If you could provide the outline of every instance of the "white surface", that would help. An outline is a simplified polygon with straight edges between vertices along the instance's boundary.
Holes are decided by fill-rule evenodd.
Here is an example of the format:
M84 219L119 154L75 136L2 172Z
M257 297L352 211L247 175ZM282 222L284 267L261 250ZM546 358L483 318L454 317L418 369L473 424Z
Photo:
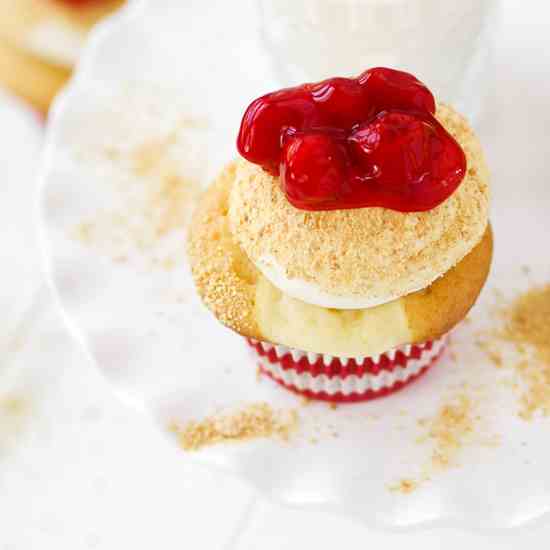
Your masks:
M39 261L37 250L34 248L33 203L29 201L30 182L34 182L38 160L41 151L42 137L39 131L40 123L37 116L30 111L23 110L19 102L0 92L0 116L2 121L3 145L0 149L0 164L3 168L2 189L2 199L0 203L0 219L2 226L1 236L3 240L11 246L0 246L0 264L2 268L2 288L0 292L0 351L7 345L18 322L31 301L33 293L39 283L39 276L37 272Z
M251 97L267 85L270 75L259 69L264 67L249 3L229 7L221 2L216 4L218 18L213 22L204 6L167 2L144 2L145 9L106 28L89 51L76 80L58 106L50 130L44 180L43 209L46 253L51 277L71 329L125 401L151 412L162 428L201 417L221 407L233 408L263 399L278 407L298 406L299 400L269 383L258 384L254 366L241 339L215 323L197 298L185 264L170 271L144 268L144 255L129 247L123 251L129 262L122 265L98 250L81 245L72 237L76 224L117 206L122 199L116 194L111 160L100 154L106 145L117 150L132 146L133 139L155 138L184 116L202 117L205 123L197 130L188 130L185 143L196 148L180 168L201 176L204 186L233 150L239 115ZM399 528L438 525L479 529L514 527L538 520L550 512L549 420L535 420L530 425L517 418L517 395L500 384L503 377L475 345L476 330L483 326L494 288L509 293L526 285L520 265L530 265L535 279L550 279L550 266L532 235L549 235L549 187L536 171L538 158L527 164L516 139L513 154L502 155L498 138L517 135L517 125L528 119L531 142L546 145L543 115L528 105L510 110L511 89L503 88L496 99L500 115L480 126L493 158L495 201L493 220L497 242L493 276L473 315L474 322L454 334L459 367L448 359L416 385L387 400L332 411L322 404L301 408L301 436L287 444L265 439L240 445L216 446L192 455L193 459L235 474L258 488L264 494L292 506L344 513L373 526ZM469 445L460 456L460 467L435 476L409 496L387 490L402 477L418 477L430 451L417 443L419 418L432 416L465 381L483 392L475 414L482 415L484 439L500 436L499 446ZM206 30L219 41L203 41L200 60L185 58L174 73L174 52L191 52ZM182 258L183 233L165 237L161 248L172 257ZM318 425L335 426L340 438L320 437L317 446L310 443ZM511 176L517 168L533 176L522 186ZM542 85L539 54L534 80L539 86L530 95L532 102ZM237 24L228 28L225 19L231 15ZM378 415L378 422L367 422L368 415ZM515 65L502 74L509 78ZM150 89L153 74L156 88Z
M233 532L251 493L241 483L188 463L176 449L168 444L147 418L122 405L95 368L70 339L48 292L42 287L38 255L34 249L33 204L35 174L42 141L42 131L38 119L15 101L0 92L0 153L4 176L0 239L2 282L0 289L2 340L0 351L0 544L1 550L124 548L179 548L202 541L209 548L222 548ZM4 399L13 397L23 401L25 409L21 417L8 414L3 405ZM216 518L216 529L210 529L211 518ZM31 306L30 316L24 312Z
M244 511L243 500L250 495L246 489L203 470L204 476L183 463L180 454L141 416L121 405L101 378L74 347L50 312L37 319L14 366L23 368L17 391L31 396L32 416L15 438L0 434L1 441L10 440L9 448L0 444L0 549L5 550L51 549L62 550L129 548L192 548L213 550L226 548L219 541L229 533L223 520L225 514ZM547 43L548 13L528 11L518 3L511 2L499 54L496 112L500 114L500 125L487 126L484 134L495 169L495 182L518 182L518 193L529 189L529 182L544 179L550 147L544 133L550 121L548 112L550 50ZM230 547L245 550L313 547L322 550L348 544L385 548L460 549L466 547L480 549L546 548L550 535L550 526L490 537L442 529L395 535L370 531L350 521L312 512L302 513L262 501L254 506L247 531ZM1 99L0 111L3 170L11 175L3 180L3 191L10 183L10 199L24 205L33 192L29 177L34 167L39 136L29 117ZM24 310L20 294L21 284L27 284L28 268L23 267L19 278L13 276L1 287L2 325L13 327L16 318L5 312ZM14 231L29 232L29 217L11 209ZM7 233L3 216L0 237L2 249L13 240ZM510 108L524 103L528 97L526 112ZM30 260L26 254L18 256L24 266ZM510 255L508 268L512 269L514 260ZM525 147L525 153L517 155L517 149ZM545 233L538 235L542 247ZM520 209L513 202L506 207Z
M19 425L0 422L0 548L23 550L38 548L46 549L181 548L204 541L204 548L221 548L230 536L249 497L248 492L238 482L188 464L177 450L167 444L147 419L125 407L116 399L100 375L69 339L52 305L37 318L26 346L18 355L15 366L24 369L10 394L24 399L29 409ZM216 529L208 528L215 517Z

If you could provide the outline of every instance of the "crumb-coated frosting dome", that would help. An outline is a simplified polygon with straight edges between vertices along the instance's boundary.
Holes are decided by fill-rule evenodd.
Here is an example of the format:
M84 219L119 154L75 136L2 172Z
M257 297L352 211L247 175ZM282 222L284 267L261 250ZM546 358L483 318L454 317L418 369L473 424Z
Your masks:
M286 294L309 303L329 308L354 309L370 307L393 300L426 287L462 260L482 239L488 224L489 196L489 176L480 143L466 120L449 106L439 104L436 117L461 146L466 154L468 168L464 180L456 192L442 204L430 211L405 213L377 207L347 210L307 211L297 209L290 204L280 188L278 179L255 165L243 160L239 162L229 201L229 222L234 237L250 259L273 284Z

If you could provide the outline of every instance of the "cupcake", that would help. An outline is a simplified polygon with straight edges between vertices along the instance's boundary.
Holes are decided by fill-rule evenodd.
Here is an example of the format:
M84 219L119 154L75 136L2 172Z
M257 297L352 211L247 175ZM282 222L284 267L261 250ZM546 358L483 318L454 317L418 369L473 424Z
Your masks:
M255 100L244 113L237 143L241 158L227 166L202 197L191 224L188 250L194 280L202 300L220 322L246 338L262 371L286 388L311 398L333 401L360 401L392 393L424 374L443 355L449 333L471 310L488 276L492 257L492 235L489 223L489 175L479 141L465 119L450 106L436 103L429 89L411 74L385 68L374 68L354 79L336 78L274 92Z
M93 25L122 5L124 0L0 0L0 82L45 114L51 102L61 87L66 83L79 56L87 34Z

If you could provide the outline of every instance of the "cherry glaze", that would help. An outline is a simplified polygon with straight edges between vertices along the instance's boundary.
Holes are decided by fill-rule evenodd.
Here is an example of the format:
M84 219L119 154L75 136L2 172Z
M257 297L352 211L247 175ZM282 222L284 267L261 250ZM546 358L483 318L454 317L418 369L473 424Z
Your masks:
M329 210L378 206L404 212L430 210L445 201L459 186L466 172L466 158L460 146L435 118L435 102L432 94L424 84L408 73L385 68L375 68L364 72L356 79L334 78L317 83L285 89L260 97L249 106L242 120L237 145L242 156L280 178L281 185L288 199L295 207L306 210Z
M76 8L86 6L93 4L97 4L104 0L57 0L61 3L63 3Z

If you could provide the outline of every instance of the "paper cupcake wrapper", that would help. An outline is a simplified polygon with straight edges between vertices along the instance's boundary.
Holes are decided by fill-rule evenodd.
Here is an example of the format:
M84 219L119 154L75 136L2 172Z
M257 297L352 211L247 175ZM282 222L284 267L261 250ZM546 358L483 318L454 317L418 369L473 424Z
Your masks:
M395 392L419 377L435 364L444 352L448 338L445 336L440 339L418 344L401 346L376 356L344 358L302 351L287 347L249 339L248 343L255 349L260 370L287 389L310 398L334 402L356 402L380 397Z

